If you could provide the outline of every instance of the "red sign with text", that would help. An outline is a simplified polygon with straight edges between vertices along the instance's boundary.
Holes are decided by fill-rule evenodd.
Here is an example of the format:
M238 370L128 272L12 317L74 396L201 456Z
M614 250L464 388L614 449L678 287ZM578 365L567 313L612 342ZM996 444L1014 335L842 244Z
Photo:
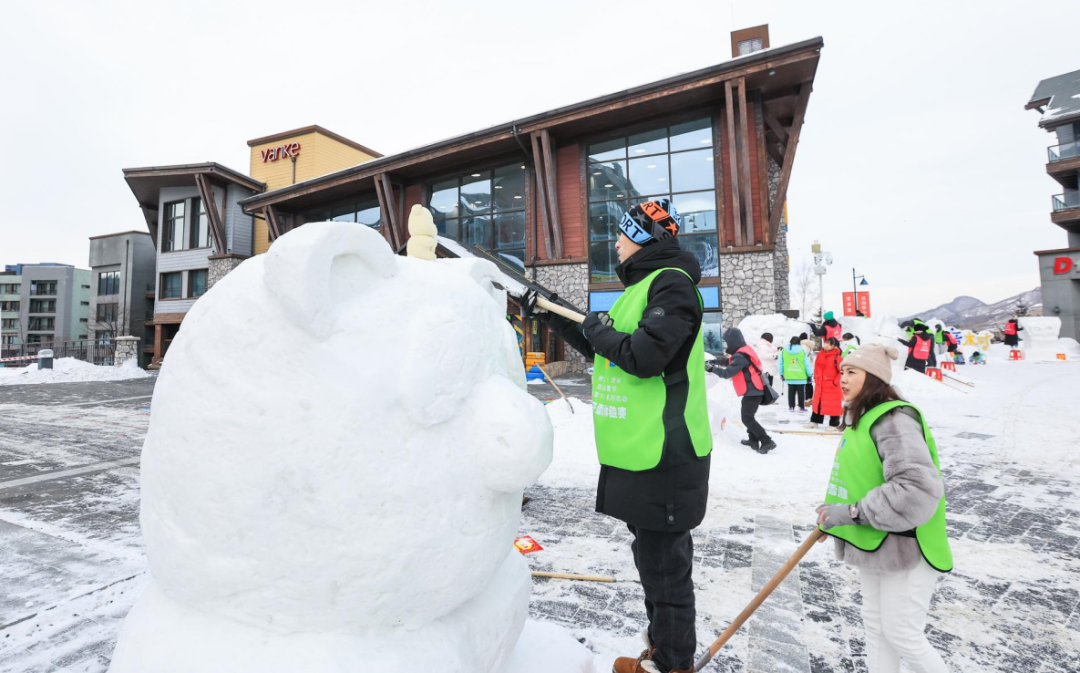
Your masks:
M301 147L299 142L293 142L288 144L283 145L273 148L265 149L260 151L261 158L264 163L278 161L279 159L290 158L294 159L298 157Z
M1068 257L1059 257L1054 260L1053 270L1055 274L1065 274L1070 272L1073 268L1074 264L1072 259Z
M843 298L844 316L856 316L858 310L866 317L871 317L870 298L868 292L858 292L858 306L856 307L855 292L843 292Z

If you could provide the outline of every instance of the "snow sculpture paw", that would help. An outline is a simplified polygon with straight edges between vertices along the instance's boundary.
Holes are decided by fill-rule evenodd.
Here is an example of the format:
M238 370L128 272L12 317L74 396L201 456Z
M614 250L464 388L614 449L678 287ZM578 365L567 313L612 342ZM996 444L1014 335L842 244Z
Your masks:
M151 571L149 586L126 622L110 670L114 673L243 673L431 670L498 673L525 622L530 582L526 566L511 546L519 524L521 491L538 477L551 460L552 430L543 406L527 394L514 332L505 319L505 295L490 284L496 270L485 261L425 260L394 256L378 232L353 223L306 224L277 240L269 253L246 261L198 300L169 350L156 390L142 464L142 524Z

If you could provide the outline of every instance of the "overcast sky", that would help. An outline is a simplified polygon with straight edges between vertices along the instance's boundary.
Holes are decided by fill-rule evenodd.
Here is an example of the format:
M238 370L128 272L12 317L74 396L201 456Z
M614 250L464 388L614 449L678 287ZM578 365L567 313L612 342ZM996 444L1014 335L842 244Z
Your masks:
M730 30L768 21L774 47L819 35L826 40L788 195L792 266L808 256L811 241L819 238L835 259L826 280L826 308L837 308L855 267L868 278L876 313L907 314L968 294L989 302L1038 286L1035 249L1066 247L1066 235L1049 221L1050 197L1061 189L1044 171L1051 136L1037 127L1038 113L1022 109L1040 79L1080 69L1080 55L1070 34L1080 22L1080 1L1062 0L1033 3L977 2L662 2L558 0L539 2L220 2L98 1L7 4L0 33L4 88L0 110L4 139L0 263L51 261L87 266L89 236L146 227L121 168L212 160L248 172L247 139L316 123L387 154L728 59Z

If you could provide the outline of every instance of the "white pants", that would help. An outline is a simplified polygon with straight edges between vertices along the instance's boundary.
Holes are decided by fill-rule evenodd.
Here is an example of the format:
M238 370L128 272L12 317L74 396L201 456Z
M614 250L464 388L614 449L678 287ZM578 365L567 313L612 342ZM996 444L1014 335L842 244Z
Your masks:
M924 560L920 560L919 564L909 571L889 572L860 569L863 605L862 612L866 635L867 666L870 673L899 673L902 659L915 673L948 673L940 654L932 647L924 633L929 606L939 573Z

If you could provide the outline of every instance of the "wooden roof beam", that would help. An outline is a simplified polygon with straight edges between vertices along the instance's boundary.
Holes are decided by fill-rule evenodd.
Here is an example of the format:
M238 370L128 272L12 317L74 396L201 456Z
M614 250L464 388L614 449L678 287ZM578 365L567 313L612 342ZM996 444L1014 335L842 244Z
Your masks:
M540 131L540 142L543 154L544 164L544 177L546 184L546 194L549 207L549 214L548 225L551 229L551 238L555 259L563 259L563 247L558 205L558 201L555 158L549 130L545 128Z
M540 205L541 225L543 236L545 255L545 259L553 259L553 244L550 225L551 215L549 211L550 203L547 197L547 182L545 175L543 158L544 154L541 145L541 132L534 132L530 134L535 174L538 188L538 200Z
M200 195L203 201L210 223L210 229L215 241L217 255L222 255L228 252L227 240L222 216L216 205L216 200L213 193L213 187L206 178L204 174L195 174L195 180Z
M729 168L732 191L732 208L734 223L735 242L737 247L743 247L743 234L740 204L739 183L739 175L736 142L734 103L732 81L728 79L725 83L725 122L727 133L726 141L728 150Z
M781 168L780 183L775 199L772 203L769 222L770 238L774 240L779 226L790 178L796 151L805 117L809 98L812 88L811 83L805 83L801 85L788 143L786 145L784 158Z
M278 239L283 233L280 220L277 211L272 205L268 205L263 210L267 224L270 243Z

